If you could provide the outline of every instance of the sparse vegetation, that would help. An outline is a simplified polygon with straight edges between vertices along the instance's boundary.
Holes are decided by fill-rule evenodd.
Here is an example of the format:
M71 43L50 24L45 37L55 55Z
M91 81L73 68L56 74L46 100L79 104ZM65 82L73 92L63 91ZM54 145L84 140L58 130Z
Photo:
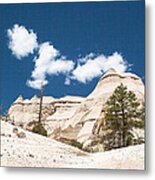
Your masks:
M71 145L80 149L82 149L83 146L84 145L79 142L75 140L72 140L70 144Z
M43 126L41 123L36 123L33 128L32 131L32 132L45 136L47 136L47 131Z
M70 145L76 147L80 149L82 149L83 145L83 144L73 139L59 138L61 139L57 139L62 142Z

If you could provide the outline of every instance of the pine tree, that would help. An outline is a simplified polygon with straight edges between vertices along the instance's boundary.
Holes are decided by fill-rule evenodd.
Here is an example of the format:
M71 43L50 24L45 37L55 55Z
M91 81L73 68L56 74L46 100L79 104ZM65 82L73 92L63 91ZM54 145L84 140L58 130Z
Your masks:
M112 140L113 138L113 142L112 146L119 140L118 146L120 147L129 145L131 143L133 136L131 132L132 132L132 128L138 126L139 118L139 108L140 104L137 99L135 94L133 92L129 91L127 91L127 87L122 84L120 84L115 90L111 97L110 97L106 103L106 107L105 118L106 123L105 128L108 130L110 130L110 134Z
M140 116L143 122L144 122L145 118L145 103L143 101L142 106L140 112Z

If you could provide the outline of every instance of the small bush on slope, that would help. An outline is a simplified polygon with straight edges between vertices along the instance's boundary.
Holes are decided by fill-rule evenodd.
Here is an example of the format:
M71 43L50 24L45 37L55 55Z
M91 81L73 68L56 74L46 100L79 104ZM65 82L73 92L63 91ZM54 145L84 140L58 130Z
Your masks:
M47 136L47 130L45 129L41 123L38 123L33 127L32 132L45 136Z

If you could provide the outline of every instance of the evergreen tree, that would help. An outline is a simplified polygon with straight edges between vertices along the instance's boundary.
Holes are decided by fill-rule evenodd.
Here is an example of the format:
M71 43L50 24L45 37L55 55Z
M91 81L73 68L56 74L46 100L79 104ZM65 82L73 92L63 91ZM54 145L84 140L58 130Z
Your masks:
M117 140L117 147L127 146L127 145L131 144L133 136L131 132L133 127L139 127L140 118L139 113L139 108L140 104L137 100L136 96L133 92L129 91L127 91L127 87L122 84L120 84L115 90L111 97L110 97L106 103L105 121L106 121L105 129L110 131L108 132L111 132L106 136L109 137L110 135L109 143L111 138L113 140L113 144L110 145L113 146L108 148L113 148Z
M143 101L142 106L140 112L140 116L143 122L144 122L145 118L145 103Z

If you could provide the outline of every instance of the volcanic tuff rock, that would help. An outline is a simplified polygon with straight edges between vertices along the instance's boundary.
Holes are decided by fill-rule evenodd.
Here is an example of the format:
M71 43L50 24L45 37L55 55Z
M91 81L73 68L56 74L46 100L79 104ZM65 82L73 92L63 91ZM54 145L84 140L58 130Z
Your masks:
M81 143L88 143L89 139L95 134L99 133L100 125L102 122L104 115L104 105L108 98L112 94L116 87L122 83L130 90L134 92L140 102L144 102L144 85L141 79L137 75L130 73L117 73L114 69L110 69L108 72L101 77L93 92L86 97L66 96L62 98L58 99L54 98L50 96L43 96L43 112L42 117L44 125L47 130L50 137L60 140L64 140L68 139L71 140L75 140ZM25 128L29 122L35 121L38 119L39 103L40 99L36 96L29 100L29 99L24 100L20 95L14 103L13 103L8 112L10 117L16 125L23 125Z
M135 146L131 146L126 148L123 148L106 152L98 153L93 154L84 152L76 148L46 137L26 131L19 127L15 126L3 121L0 125L1 125L1 150L0 154L1 160L1 166L24 167L48 167L53 168L51 167L58 168L82 168L117 169L135 169L144 170L144 144ZM25 137L20 138L16 136L16 131L25 133Z

